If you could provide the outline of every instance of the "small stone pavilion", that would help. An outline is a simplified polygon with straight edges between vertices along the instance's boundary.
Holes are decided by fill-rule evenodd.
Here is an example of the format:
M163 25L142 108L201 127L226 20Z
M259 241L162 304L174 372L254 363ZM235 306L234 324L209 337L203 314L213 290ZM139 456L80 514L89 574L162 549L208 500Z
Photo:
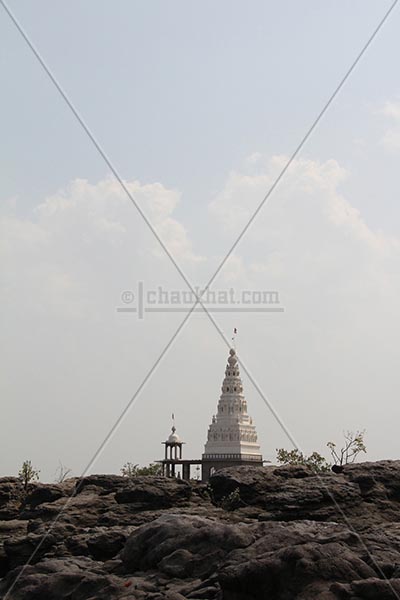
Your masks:
M251 465L262 466L263 462L255 426L247 412L247 402L244 396L238 361L235 349L231 348L229 354L216 415L213 416L208 431L207 441L201 460L182 460L182 447L184 443L176 433L175 425L173 425L171 434L165 442L165 458L161 462L164 475L168 477L180 476L184 479L191 479L191 465L201 465L202 471L202 481L206 482L214 471L229 466Z
M190 471L191 465L200 465L202 460L182 460L182 447L185 442L182 441L176 433L175 425L173 425L170 435L166 441L162 442L165 446L165 458L161 461L163 476L172 477L180 476L180 472L176 471L179 465L182 470L182 478L186 480L190 479L191 474Z

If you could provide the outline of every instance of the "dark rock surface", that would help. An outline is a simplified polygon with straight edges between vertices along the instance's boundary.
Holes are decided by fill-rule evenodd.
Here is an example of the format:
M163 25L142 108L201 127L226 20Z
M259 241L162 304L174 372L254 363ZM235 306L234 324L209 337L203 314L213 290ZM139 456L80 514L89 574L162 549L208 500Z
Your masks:
M0 478L0 597L9 600L93 600L98 599L209 600L337 600L400 599L400 461L381 461L347 466L342 473L317 476L304 467L233 468L217 472L211 479L209 488L199 483L161 478L139 477L131 480L115 475L95 475L58 484L31 484L26 494L17 478Z
M115 499L120 504L137 504L139 508L143 509L148 508L169 508L184 503L190 499L192 492L192 488L189 483L180 479L174 480L162 477L153 477L150 481L148 477L136 478L135 485L125 486L115 494Z
M246 548L254 541L254 537L248 527L241 524L230 524L192 515L176 515L165 515L138 529L129 537L121 554L121 558L126 572L145 571L158 568L162 572L172 576L184 578L191 576L203 578L208 577L213 573L220 562L229 552L236 548Z
M23 487L19 479L14 477L2 477L0 480L0 520L8 520L13 518L18 515L21 503L23 499Z

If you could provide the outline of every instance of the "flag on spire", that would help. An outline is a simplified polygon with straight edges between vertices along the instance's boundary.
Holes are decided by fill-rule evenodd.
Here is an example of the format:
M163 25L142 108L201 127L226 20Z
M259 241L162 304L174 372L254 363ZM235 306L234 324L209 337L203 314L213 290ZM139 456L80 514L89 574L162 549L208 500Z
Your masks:
M235 348L235 337L237 333L237 329L236 326L233 330L232 343L233 348Z

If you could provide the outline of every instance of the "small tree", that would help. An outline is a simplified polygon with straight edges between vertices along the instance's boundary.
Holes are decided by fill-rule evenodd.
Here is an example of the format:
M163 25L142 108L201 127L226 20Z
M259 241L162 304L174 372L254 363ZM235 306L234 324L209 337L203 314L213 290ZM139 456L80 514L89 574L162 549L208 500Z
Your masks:
M18 476L21 481L22 481L25 491L27 490L28 484L32 481L38 480L40 471L35 469L32 465L31 461L26 460L23 463L19 471Z
M138 475L138 470L139 466L138 464L134 464L130 462L128 462L124 464L124 465L121 469L121 474L126 477L130 477L128 478L134 477Z
M345 441L344 445L340 450L336 450L336 444L332 442L328 442L327 445L330 450L333 459L336 466L342 467L342 466L353 463L359 454L362 452L366 453L366 447L364 441L365 430L353 432L349 431L344 433L344 437Z
M152 463L147 466L143 467L139 467L139 465L127 461L121 469L122 475L127 477L132 478L140 476L158 476L162 474L162 468L160 464Z
M282 448L277 450L277 462L284 465L300 465L310 467L315 472L325 472L329 471L331 467L324 457L322 457L318 452L314 452L308 456L305 455L297 449L289 451Z

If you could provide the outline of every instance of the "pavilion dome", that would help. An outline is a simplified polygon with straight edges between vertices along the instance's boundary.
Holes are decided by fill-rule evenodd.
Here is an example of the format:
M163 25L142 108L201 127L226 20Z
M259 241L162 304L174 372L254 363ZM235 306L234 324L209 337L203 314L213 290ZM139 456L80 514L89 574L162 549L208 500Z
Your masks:
M182 443L180 438L176 433L176 429L173 425L172 429L172 433L169 436L167 442L171 444L176 443Z

